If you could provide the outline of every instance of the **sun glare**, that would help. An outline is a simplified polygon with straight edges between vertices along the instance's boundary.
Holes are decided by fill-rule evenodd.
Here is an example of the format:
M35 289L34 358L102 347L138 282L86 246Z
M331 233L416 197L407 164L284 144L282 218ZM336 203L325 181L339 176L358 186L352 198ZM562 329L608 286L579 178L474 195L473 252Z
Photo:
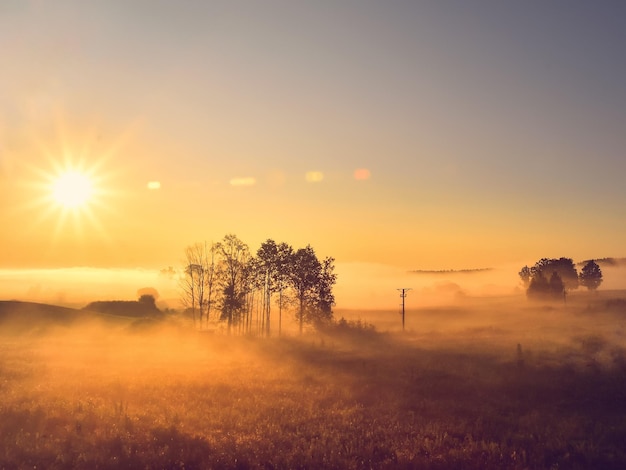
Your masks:
M54 180L52 187L52 196L56 203L67 209L74 209L83 207L89 203L93 192L93 185L91 179L85 174L74 170L70 170L63 173Z

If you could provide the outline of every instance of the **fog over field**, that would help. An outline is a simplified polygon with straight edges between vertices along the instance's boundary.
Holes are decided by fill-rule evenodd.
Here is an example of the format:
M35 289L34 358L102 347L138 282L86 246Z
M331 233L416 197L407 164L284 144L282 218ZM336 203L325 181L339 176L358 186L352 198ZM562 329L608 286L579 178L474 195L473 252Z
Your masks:
M626 436L623 381L626 377L626 291L602 291L596 294L579 292L566 304L529 302L524 296L468 297L454 304L407 310L407 331L400 333L397 311L336 311L341 320L301 336L294 332L265 339L195 331L188 321L176 314L158 321L12 302L0 302L0 465L4 467L85 468L147 467L214 468L495 468L618 468L626 462L626 453L620 444Z
M523 264L532 264L528 261L515 264L459 270L420 270L416 267L397 267L371 263L337 263L336 269L338 280L335 289L338 309L395 309L400 305L397 288L412 288L405 303L410 308L438 305L446 305L471 297L485 297L522 294L523 290L518 273ZM180 279L182 268L174 267L159 269L113 269L77 267L52 269L0 269L0 298L51 303L61 305L81 307L94 300L137 300L137 290L148 286L158 290L160 306L174 308L180 307ZM602 289L620 289L626 287L626 263L613 266L603 266L604 278Z
M239 1L0 0L0 411L0 469L261 469L265 470L474 469L626 469L626 154L626 1L527 0L523 1Z

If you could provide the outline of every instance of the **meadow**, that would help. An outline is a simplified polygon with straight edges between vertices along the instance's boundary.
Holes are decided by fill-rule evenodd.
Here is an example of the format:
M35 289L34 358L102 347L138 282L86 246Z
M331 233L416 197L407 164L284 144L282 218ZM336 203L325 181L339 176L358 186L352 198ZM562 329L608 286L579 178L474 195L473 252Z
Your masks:
M462 299L454 305L407 311L407 331L401 332L398 312L366 311L337 311L338 322L319 331L265 338L242 337L195 331L173 318L159 323L88 315L70 310L6 313L14 304L0 309L0 468L162 468L193 469L216 468L353 469L370 468L461 469L626 468L626 292L612 291L597 295L577 294L564 305L531 304L522 296Z

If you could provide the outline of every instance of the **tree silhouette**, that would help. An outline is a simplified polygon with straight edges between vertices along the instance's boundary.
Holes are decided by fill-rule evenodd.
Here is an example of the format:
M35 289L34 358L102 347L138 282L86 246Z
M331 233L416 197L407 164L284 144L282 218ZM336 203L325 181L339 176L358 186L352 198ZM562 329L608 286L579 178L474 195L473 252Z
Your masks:
M560 257L562 258L543 258L536 262L533 267L524 266L518 274L524 283L527 284L527 294L529 298L565 298L567 290L577 289L579 285L579 276L573 261L571 258Z
M290 284L290 275L292 268L292 261L294 254L293 248L286 243L283 242L278 245L277 260L276 258L277 266L275 281L278 296L279 318L278 327L279 337L282 331L282 311L286 301L290 301L290 296L286 295L286 292Z
M215 302L217 287L221 274L217 260L217 255L218 245L215 243L211 243L207 251L207 246L205 242L205 251L206 255L205 258L206 262L205 267L206 274L205 277L206 299L206 320L208 326L212 306Z
M528 288L529 285L532 278L532 270L526 265L521 269L519 273L518 273L521 279L524 286L524 287Z
M562 258L543 258L536 262L533 267L524 266L518 274L524 285L529 288L533 278L537 276L540 272L546 279L550 278L553 272L557 272L563 283L566 290L570 290L577 289L579 285L579 279L577 270L571 258L560 257Z
M603 275L599 265L592 260L589 260L582 269L579 276L580 284L587 288L589 290L596 290L600 285L603 281Z
M336 281L334 270L334 258L327 258L321 263L311 245L296 251L292 258L290 274L290 282L298 302L297 318L301 334L303 330L303 324L327 320L332 318L332 308L335 302L332 287Z
M551 276L549 282L549 291L551 296L555 298L560 298L564 296L565 292L565 287L563 282L560 276L557 271L554 271Z
M332 290L333 285L336 283L337 276L334 272L334 258L328 257L321 262L321 270L316 293L317 295L316 301L317 307L314 320L318 321L323 320L330 320L332 317L332 308L335 304L335 299Z
M291 285L295 292L299 305L297 316L299 324L299 330L302 334L305 319L306 309L310 307L319 278L321 271L321 265L312 247L308 245L304 248L298 249L294 254L291 261L290 279Z
M550 286L548 281L545 277L541 271L536 271L533 275L529 283L527 291L527 296L530 298L546 298L549 294L550 290Z
M233 234L227 234L221 242L209 245L197 243L185 249L186 263L181 279L182 299L193 315L195 325L198 310L201 327L205 310L207 321L213 304L217 302L221 311L220 320L227 322L229 334L235 326L240 334L254 332L266 335L270 335L271 313L271 303L276 300L279 308L278 329L280 335L282 324L282 311L285 306L298 304L296 315L302 333L304 323L315 323L331 319L335 302L333 289L337 276L334 272L334 258L328 257L321 262L310 245L295 252L291 246L285 243L278 244L269 238L260 246L255 257L251 256L247 245Z
M210 245L206 243L199 243L189 246L185 249L185 257L184 276L181 281L183 293L183 302L187 307L191 309L194 326L196 323L196 308L199 313L198 319L201 328L206 308L206 318L208 323L211 306L214 301L216 280L218 276L218 270L215 261L216 247L215 243Z
M562 257L558 259L541 258L531 269L532 273L540 272L547 278L552 275L553 272L557 272L563 283L566 290L578 289L579 283L578 274L574 263L572 259Z
M149 309L153 310L157 310L155 297L151 294L144 294L139 297L138 302L143 305L144 305Z
M278 290L276 282L278 267L278 246L274 240L268 239L261 245L257 251L256 257L257 261L257 271L259 284L261 288L263 297L262 308L263 313L262 318L262 326L266 335L270 335L271 302L273 293Z
M222 319L227 320L228 330L230 333L234 324L239 324L245 303L247 272L247 265L250 260L249 250L247 245L234 234L227 234L222 241L218 245L218 250L221 256L221 262L223 275L222 280L223 293L222 304Z

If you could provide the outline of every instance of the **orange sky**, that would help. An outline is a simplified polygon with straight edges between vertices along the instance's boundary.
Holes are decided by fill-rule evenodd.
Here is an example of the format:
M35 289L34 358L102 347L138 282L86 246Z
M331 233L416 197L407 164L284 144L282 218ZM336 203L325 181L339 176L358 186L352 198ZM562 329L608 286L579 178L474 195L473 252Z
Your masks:
M408 4L402 2L321 4L201 2L136 4L124 2L17 2L1 8L0 49L4 65L0 86L0 269L89 267L157 269L179 265L186 245L235 233L254 250L268 237L300 247L310 243L321 256L334 256L339 264L374 263L402 270L468 268L531 264L542 257L594 258L625 255L626 220L624 216L626 156L626 58L624 54L623 4L614 3L602 10L576 2L527 2L495 8L490 2L478 2L471 8L443 2ZM94 194L82 209L68 212L50 197L55 178L70 166L79 169L93 181Z

